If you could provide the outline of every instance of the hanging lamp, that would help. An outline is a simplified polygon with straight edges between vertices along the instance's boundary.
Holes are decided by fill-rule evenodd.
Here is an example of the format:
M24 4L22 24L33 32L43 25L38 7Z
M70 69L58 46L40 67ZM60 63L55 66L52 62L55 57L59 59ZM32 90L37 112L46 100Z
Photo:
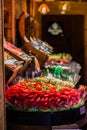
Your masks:
M71 7L70 2L66 1L61 1L59 4L58 9L60 10L61 14L64 14L71 9Z
M48 13L50 10L48 6L45 2L45 0L43 0L42 4L39 6L38 11L40 13L43 15Z

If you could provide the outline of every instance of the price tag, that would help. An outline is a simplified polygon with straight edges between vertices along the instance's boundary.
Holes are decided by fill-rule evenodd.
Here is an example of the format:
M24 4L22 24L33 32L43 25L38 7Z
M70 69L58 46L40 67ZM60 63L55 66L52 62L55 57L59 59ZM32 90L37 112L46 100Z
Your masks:
M85 111L85 106L81 106L80 109L80 115L83 115L84 114L86 110Z

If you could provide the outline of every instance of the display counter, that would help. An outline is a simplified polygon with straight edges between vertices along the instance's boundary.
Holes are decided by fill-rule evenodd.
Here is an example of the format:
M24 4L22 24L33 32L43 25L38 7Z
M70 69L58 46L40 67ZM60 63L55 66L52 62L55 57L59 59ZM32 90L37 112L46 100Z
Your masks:
M8 130L14 130L14 125L18 129L22 130L26 130L30 128L32 126L46 126L48 130L49 129L53 128L51 127L53 126L69 124L73 124L80 121L81 120L86 117L85 100L85 87L84 85L80 85L77 90L75 87L76 84L73 84L71 76L72 78L75 73L74 72L72 76L70 70L73 68L69 66L71 66L72 65L65 67L62 62L63 68L62 70L60 66L55 66L49 67L49 65L45 66L47 70L48 74L46 78L42 77L36 78L32 77L32 79L25 78L25 77L21 80L20 80L15 84L9 87L5 92L6 99L7 127ZM21 50L12 45L11 46L8 42L6 45L5 43L5 48L7 51L8 47L11 52L10 54L16 55L16 56L24 62L23 69L21 69L21 73L27 70L33 72L33 71L27 63L28 55ZM63 76L62 80L63 82L63 78L65 82L59 83L59 79ZM79 65L76 67L79 67L77 74L77 76L80 70L81 69ZM55 80L50 80L53 78L52 75L57 79ZM16 62L15 59L11 57L12 61ZM68 83L67 81L66 83L67 79L65 76L68 76ZM31 64L31 67L36 67ZM51 76L51 78L49 78L49 73ZM26 126L28 128L27 129L23 127ZM9 62L10 61L5 61L5 63ZM30 58L34 57L30 55ZM65 69L68 67L70 69ZM22 127L18 127L21 126L23 126ZM67 70L69 71L64 71ZM65 73L68 72L70 73Z
M7 109L7 121L11 123L15 123L29 126L54 126L67 124L71 124L75 123L80 120L86 116L86 113L85 106L83 105L79 107L74 109L64 111L52 112L26 112L22 111L12 110Z
M22 130L29 130L27 129L31 130L35 129L40 130L50 130L65 129L65 128L68 129L80 129L84 128L85 130L87 123L87 117L85 113L85 110L83 114L81 114L81 109L85 108L83 107L85 106L80 106L82 107L78 108L75 110L57 113L47 113L49 112L45 113L36 113L38 112L32 113L20 112L12 110L8 110L6 111L7 113L7 130L16 130L14 129L19 130L19 129Z
M70 124L75 123L83 118L85 118L86 114L85 104L84 99L85 95L85 91L84 86L80 86L79 89L76 89L71 87L67 87L65 86L61 88L61 87L46 83L33 81L29 79L30 80L23 80L14 85L7 89L5 94L6 94L7 113L7 121L8 125L10 123L24 125L28 127L33 126L55 126L59 125Z

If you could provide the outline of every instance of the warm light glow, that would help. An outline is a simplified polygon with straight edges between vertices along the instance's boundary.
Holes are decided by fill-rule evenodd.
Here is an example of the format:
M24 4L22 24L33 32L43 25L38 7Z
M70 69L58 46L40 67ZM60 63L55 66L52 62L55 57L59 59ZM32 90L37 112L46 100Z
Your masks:
M63 14L64 14L71 9L71 7L70 2L60 2L59 5L59 7L58 7L62 15Z
M44 3L40 5L38 9L38 12L42 13L40 14L45 14L49 12L50 11L49 7L45 4Z
M67 4L66 3L62 6L62 10L65 11L67 10Z

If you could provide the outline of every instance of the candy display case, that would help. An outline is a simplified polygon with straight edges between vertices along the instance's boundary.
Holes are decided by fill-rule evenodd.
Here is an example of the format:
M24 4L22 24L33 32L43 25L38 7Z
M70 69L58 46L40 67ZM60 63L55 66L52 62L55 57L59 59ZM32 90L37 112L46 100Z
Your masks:
M79 73L81 68L81 66L77 63L70 60L69 62L62 61L50 64L51 63L46 62L43 70L40 76L37 77L27 78L24 77L14 84L9 86L10 87L6 89L5 94L6 101L7 121L9 125L9 122L15 124L13 123L21 124L29 126L33 125L34 126L52 126L75 123L75 122L80 120L86 116L85 104L86 90L84 85L79 85L78 88L75 87L80 77ZM36 65L40 67L37 62L36 61Z
M62 80L62 82L68 81L66 82L72 82L75 87L76 85L79 81L81 77L79 74L79 73L81 69L81 68L80 64L74 61L72 61L72 56L70 54L66 53L60 53L58 54L53 54L49 55L49 57L46 62L43 70L42 76L45 76L54 80L58 81L58 82Z
M68 66L56 65L58 66L53 65L55 66L45 66L45 67L42 72L42 76L44 76L50 79L52 79L59 82L59 81L66 82L64 81L71 82L74 84L74 87L79 81L81 77L79 74L77 68L76 71L71 68L73 67Z
M48 57L49 54L52 53L53 49L53 47L52 47L48 44L47 43L42 41L43 40L37 39L30 37L30 39L27 38L25 34L25 13L23 12L20 17L19 20L18 24L18 28L19 34L23 42L22 46L21 46L23 50L27 53L29 53L30 50L31 52L31 53L35 55L38 59L41 66L43 66L45 62Z
M20 60L27 61L31 61L33 56L33 55L26 54L24 51L23 52L21 48L17 48L16 46L5 40L4 43L4 49L7 51L13 56L17 59Z
M67 81L67 77L54 77L57 76L68 76L63 74L66 72L71 75L71 74L75 75L76 74L78 75L81 68L79 64L75 62L72 63L70 62L66 64L62 63L63 70L61 67L56 65L50 65L46 64L45 69L47 70L48 74L47 76L45 72L45 76L41 75L41 77L36 77L29 79L25 79L20 80L16 83L8 88L5 92L7 112L7 122L19 124L27 125L28 127L32 125L35 126L52 126L68 124L75 123L75 122L80 120L86 116L85 102L86 92L86 87L83 85L79 85L78 88L75 88L75 85L77 85L73 82L71 76ZM52 77L53 72L55 72L53 76ZM60 67L61 68L56 68L56 67ZM70 68L75 68L73 69ZM49 73L48 71L49 69ZM50 74L50 78L49 76ZM37 118L38 116L38 120Z
M20 74L21 69L22 71L24 61L19 61L10 55L8 52L4 51L4 57L5 71L5 81L6 85L7 85L13 81L17 75L19 72Z
M70 63L72 59L72 56L68 53L62 52L64 53L60 53L56 54L54 53L49 55L47 60L46 63L52 65L56 64L54 65L56 65L60 63Z
M12 70L14 71L14 69L24 63L24 61L19 61L10 55L8 52L4 51L4 63L6 66L7 67Z
M26 78L33 77L40 74L40 67L39 63L37 59L34 55L28 54L21 50L23 49L19 48L18 48L14 45L6 41L4 41L4 45L5 53L4 52L5 61L4 61L6 68L5 66L6 78L6 83L8 79L11 78L11 81L14 79L9 76L13 75L14 70L16 73L16 74L12 77L17 76L17 79L16 77L14 78L18 80L16 81L15 79L16 83L19 79L20 78ZM15 68L20 68L20 66L18 65L22 64L21 68L20 73L17 73L17 69ZM18 76L16 75L18 74Z
M38 39L30 37L30 44L38 50L42 51L43 52L44 52L49 55L50 54L53 52L53 47L52 47L45 41L40 40L42 39Z
M40 82L33 81L29 79L30 80L23 80L14 85L7 89L5 93L6 97L7 111L7 117L8 123L10 120L13 124L14 122L27 125L59 125L67 123L73 123L78 120L82 119L86 114L85 107L85 88L84 86L80 86L79 89L77 89L67 86L67 87L65 86L61 88L58 84L58 86L53 85L48 83ZM37 118L38 116L38 120Z

